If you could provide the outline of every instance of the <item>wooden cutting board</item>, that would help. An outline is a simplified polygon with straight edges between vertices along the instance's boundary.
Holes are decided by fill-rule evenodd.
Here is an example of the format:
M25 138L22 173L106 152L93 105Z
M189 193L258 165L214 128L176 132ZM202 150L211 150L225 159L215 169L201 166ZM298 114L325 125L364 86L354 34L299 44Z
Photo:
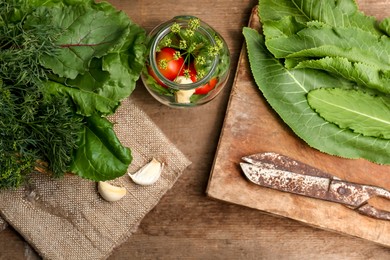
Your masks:
M354 160L327 155L309 147L305 142L298 138L270 107L263 97L255 83L250 70L245 45L242 49L220 139L217 150L207 189L207 195L212 198L223 201L253 208L266 212L290 218L321 228L366 239L390 247L390 221L379 220L364 216L339 204L318 200L261 187L248 182L241 171L239 164L243 156L264 152L277 152L308 164L345 180L365 184L380 186L390 191L390 166L385 166L372 163L362 159ZM372 199L369 203L390 211L390 202L383 199ZM256 6L252 13L249 26L256 29L260 29Z

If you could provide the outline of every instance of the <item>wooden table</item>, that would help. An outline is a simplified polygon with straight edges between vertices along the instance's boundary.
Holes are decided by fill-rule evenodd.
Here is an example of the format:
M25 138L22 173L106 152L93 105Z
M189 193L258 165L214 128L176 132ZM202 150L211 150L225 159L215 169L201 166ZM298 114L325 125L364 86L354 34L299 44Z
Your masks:
M243 43L242 29L248 22L252 7L257 4L257 0L199 0L194 2L179 0L171 1L135 0L128 1L110 0L114 5L127 12L132 19L149 31L156 25L177 15L186 14L197 16L213 26L227 40L232 56L232 73L227 86L216 100L202 107L188 110L174 109L161 105L150 96L140 82L132 97L182 152L188 156L192 163L175 185L162 199L158 205L145 217L134 235L126 242L114 250L110 259L390 259L390 249L364 240L313 228L289 219L268 215L256 210L212 200L206 196L205 192L221 130L240 51ZM19 234L10 227L0 233L0 259L38 259L36 253L27 245ZM359 0L360 9L380 19L390 15L390 5L387 1Z

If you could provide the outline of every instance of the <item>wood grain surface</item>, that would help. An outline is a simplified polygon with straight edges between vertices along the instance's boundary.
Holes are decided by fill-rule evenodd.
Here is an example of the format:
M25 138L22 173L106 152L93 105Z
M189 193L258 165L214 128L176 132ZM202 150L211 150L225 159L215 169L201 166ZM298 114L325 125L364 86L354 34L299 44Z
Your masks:
M136 22L149 31L156 25L177 15L188 14L198 16L218 30L228 43L233 63L230 80L220 96L210 103L198 108L186 110L168 108L160 104L149 95L140 82L132 97L156 123L162 130L192 162L190 166L171 190L167 193L156 207L143 219L137 232L126 242L114 250L110 259L390 259L390 249L362 239L314 228L300 222L287 218L270 215L254 209L210 199L205 192L214 159L239 57L243 42L242 27L247 25L252 7L258 3L254 0L200 0L195 2L180 0L171 1L139 0L110 0L114 5L123 10ZM0 259L37 259L38 257L11 227L0 233ZM360 0L358 5L369 14L381 18L390 15L390 3L386 1Z

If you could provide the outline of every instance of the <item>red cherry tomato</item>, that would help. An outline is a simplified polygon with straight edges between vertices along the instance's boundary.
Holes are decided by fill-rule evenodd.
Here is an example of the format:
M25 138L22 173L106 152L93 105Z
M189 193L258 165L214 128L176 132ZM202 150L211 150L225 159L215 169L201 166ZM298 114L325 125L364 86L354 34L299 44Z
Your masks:
M218 79L216 78L212 78L208 83L202 86L195 89L195 94L203 95L206 94L212 90L216 85L218 81Z
M181 70L184 66L184 60L181 56L177 59L174 57L177 50L176 50L172 48L166 47L157 52L156 55L156 61L160 72L163 76L172 81L178 76ZM166 67L162 67L161 62L166 63Z

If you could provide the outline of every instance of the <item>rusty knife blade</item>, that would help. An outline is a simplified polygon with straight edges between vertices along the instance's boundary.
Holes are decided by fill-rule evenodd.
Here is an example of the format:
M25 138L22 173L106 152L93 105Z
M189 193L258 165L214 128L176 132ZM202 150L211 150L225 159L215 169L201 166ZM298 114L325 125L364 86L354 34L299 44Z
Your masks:
M314 198L323 199L327 197L331 180L330 178L316 176L306 175L289 171L277 169L272 169L265 167L259 163L256 165L249 163L239 163L247 179L256 184L265 187Z
M289 171L302 174L307 175L331 178L334 179L338 179L338 178L317 168L311 166L300 161L293 159L292 158L278 153L272 152L264 152L243 157L242 160L251 164L256 165L263 167L267 167L271 169L277 169L282 170Z

